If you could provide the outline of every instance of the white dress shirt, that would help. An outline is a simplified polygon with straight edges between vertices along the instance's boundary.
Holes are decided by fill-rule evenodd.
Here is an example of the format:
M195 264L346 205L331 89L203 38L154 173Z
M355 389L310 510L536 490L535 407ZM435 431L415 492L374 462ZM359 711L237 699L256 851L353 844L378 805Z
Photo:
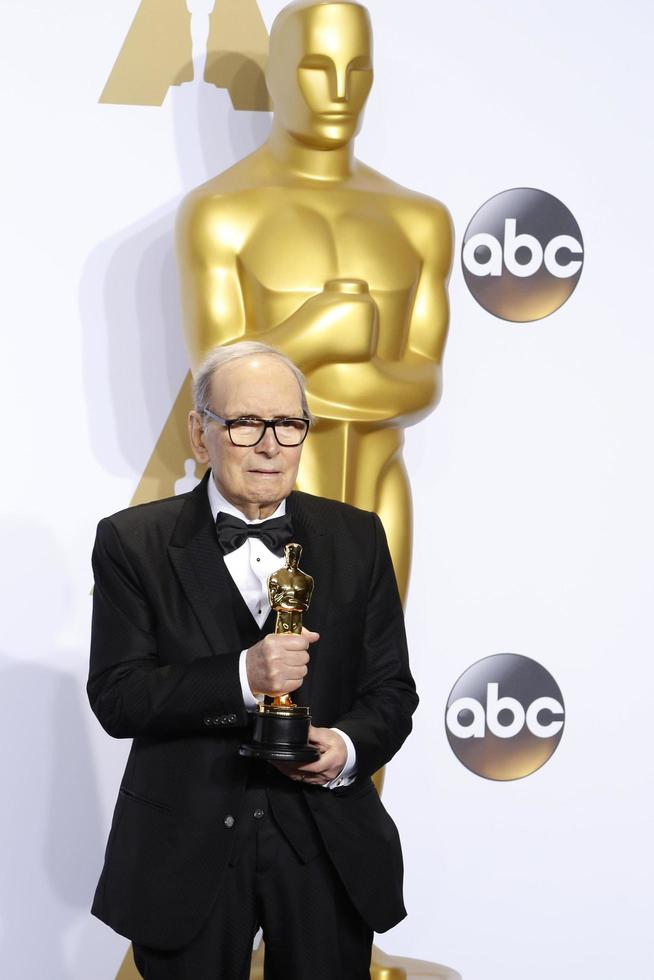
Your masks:
M280 557L269 550L258 537L248 537L244 544L223 557L227 568L257 625L262 628L271 610L268 594L268 577L280 567ZM263 519L250 520L232 504L224 498L210 476L207 484L209 501L214 522L219 512L234 516L250 524L260 524ZM329 789L347 785L353 781L356 775L356 753L351 739L344 731L333 728L344 740L347 750L346 762L340 774L323 786ZM247 649L241 652L239 663L239 675L245 707L253 710L259 702L249 687L246 666ZM286 504L284 499L268 519L284 516L286 512Z

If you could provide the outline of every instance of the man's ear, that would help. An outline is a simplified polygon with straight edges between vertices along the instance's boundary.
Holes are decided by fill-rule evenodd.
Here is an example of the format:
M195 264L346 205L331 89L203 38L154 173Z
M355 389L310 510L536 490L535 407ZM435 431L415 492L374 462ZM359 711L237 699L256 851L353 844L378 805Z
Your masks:
M204 428L202 422L202 416L197 411L193 410L188 414L188 428L190 444L194 455L198 463L203 464L208 463L209 458L204 439Z

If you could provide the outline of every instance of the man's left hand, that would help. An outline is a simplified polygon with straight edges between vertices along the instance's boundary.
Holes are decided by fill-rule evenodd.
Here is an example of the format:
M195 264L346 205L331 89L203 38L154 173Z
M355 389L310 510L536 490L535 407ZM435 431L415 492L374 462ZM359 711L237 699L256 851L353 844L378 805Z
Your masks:
M344 740L338 733L328 728L317 728L310 725L308 743L320 752L320 757L316 762L299 765L294 765L287 763L273 763L279 771L296 781L301 781L311 785L323 785L329 782L340 774L347 760L347 748Z

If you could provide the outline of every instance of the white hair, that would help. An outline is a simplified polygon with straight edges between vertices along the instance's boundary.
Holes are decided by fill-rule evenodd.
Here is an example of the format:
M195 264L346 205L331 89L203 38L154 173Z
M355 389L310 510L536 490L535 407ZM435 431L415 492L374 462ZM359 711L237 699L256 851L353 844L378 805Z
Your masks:
M309 409L306 396L306 381L302 372L286 355L274 348L259 342L249 341L243 341L230 345L217 347L210 351L201 365L194 378L193 386L194 406L197 413L203 413L209 406L212 392L211 388L214 375L224 365L243 358L258 355L272 356L283 363L292 372L298 383L301 395L302 414L312 423L314 419Z

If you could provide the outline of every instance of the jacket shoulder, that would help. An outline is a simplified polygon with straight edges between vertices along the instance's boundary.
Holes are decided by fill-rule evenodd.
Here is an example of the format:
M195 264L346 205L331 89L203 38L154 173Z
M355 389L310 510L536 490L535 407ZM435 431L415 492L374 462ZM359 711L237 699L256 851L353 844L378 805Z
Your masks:
M336 520L344 520L346 523L369 527L372 521L378 520L377 515L373 512L358 508L350 504L300 491L294 491L292 495L293 499L293 505L303 510L310 515L317 522L329 526L329 522Z
M179 516L185 501L191 494L183 494L126 508L102 519L99 524L110 523L120 532L128 532L136 527L171 524L172 527Z
M102 519L98 524L96 540L98 544L103 542L113 551L112 543L119 541L127 552L141 552L148 553L153 549L159 550L171 541L187 502L194 492L130 507Z
M340 501L296 491L291 504L293 516L300 513L308 525L316 529L320 533L328 535L342 547L348 542L355 554L359 549L364 554L376 549L380 540L385 540L384 529L377 514Z

